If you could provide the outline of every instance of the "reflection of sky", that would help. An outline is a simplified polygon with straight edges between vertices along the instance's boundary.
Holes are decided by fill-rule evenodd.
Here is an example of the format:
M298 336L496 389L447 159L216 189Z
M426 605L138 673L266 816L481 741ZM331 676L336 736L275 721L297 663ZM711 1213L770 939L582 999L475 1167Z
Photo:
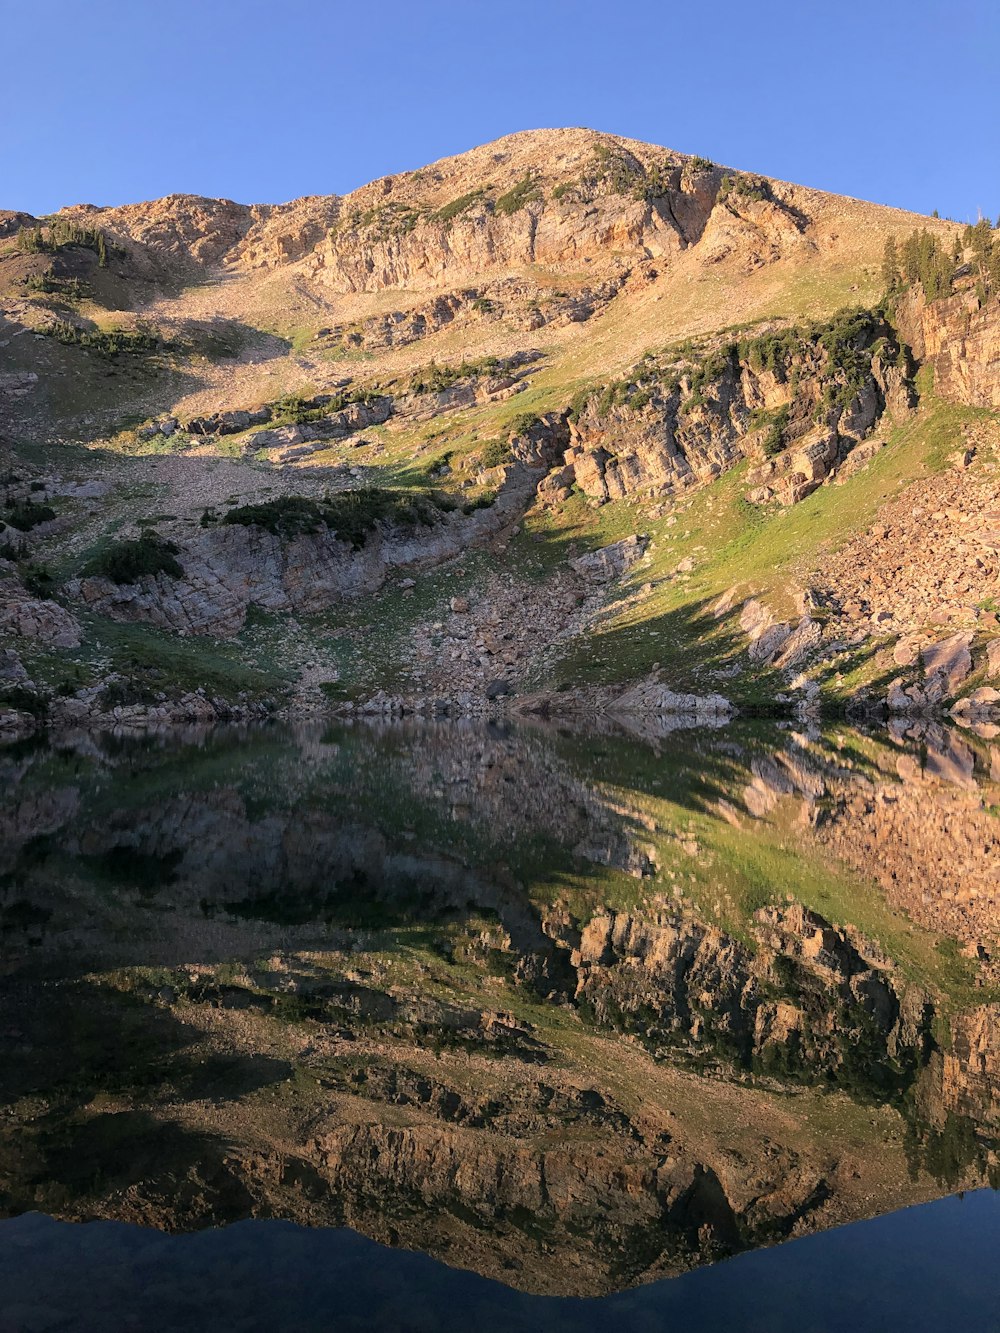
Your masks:
M556 1333L681 1333L892 1333L929 1333L947 1329L1000 1330L1000 1272L995 1261L1000 1198L988 1190L938 1201L732 1259L722 1264L606 1298L586 1301L530 1296L410 1252L388 1250L349 1231L301 1228L281 1222L250 1222L185 1236L168 1236L117 1223L67 1224L31 1214L0 1224L0 1331L42 1328L58 1333L106 1333L110 1329L152 1333L209 1329L216 1333L279 1333L284 1330L348 1333L467 1333L468 1329Z

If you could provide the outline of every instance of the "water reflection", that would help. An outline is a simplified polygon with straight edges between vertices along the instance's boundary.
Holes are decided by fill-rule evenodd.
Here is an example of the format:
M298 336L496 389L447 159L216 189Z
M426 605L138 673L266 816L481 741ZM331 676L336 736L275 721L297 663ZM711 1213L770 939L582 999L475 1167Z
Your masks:
M0 1197L5 1215L36 1209L62 1219L106 1218L177 1232L258 1217L357 1230L382 1243L419 1250L526 1292L572 1297L608 1294L747 1250L997 1180L996 1131L1000 1105L1000 1007L995 960L1000 884L1000 762L993 738L923 725L879 736L735 728L652 738L454 724L443 726L190 732L139 738L79 736L0 750L0 916L3 1004L0 1026Z

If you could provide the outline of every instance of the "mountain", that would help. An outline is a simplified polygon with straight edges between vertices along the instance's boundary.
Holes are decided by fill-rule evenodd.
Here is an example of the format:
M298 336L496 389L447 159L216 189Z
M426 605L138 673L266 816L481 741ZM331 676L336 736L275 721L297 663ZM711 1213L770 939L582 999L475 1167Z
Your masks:
M996 445L1000 389L999 250L988 222L972 228L807 189L620 137L570 128L522 133L343 195L256 206L183 195L115 208L76 204L48 218L0 211L0 430L6 475L0 544L0 599L7 726L24 729L35 719L147 718L317 707L377 711L615 710L624 716L766 710L941 711L986 720L998 701Z

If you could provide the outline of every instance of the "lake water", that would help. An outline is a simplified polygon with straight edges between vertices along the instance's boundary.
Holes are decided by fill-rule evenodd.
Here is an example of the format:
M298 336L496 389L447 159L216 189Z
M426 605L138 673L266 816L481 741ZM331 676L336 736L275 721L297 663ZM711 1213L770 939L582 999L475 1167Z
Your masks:
M0 1331L95 1329L714 1329L779 1330L1000 1328L997 1269L1000 1097L1000 741L922 723L878 733L746 725L643 736L546 725L442 724L268 727L126 736L82 734L0 747Z

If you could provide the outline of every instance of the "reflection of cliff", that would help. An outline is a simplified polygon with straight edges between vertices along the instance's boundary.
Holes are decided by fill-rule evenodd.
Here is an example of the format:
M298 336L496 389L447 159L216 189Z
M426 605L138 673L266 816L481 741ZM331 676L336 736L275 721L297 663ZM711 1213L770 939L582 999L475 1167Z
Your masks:
M446 984L447 967L424 964L416 992L402 984L402 970L364 951L318 963L286 956L229 982L224 969L192 968L117 992L123 976L7 997L3 1071L8 1131L0 1136L0 1167L6 1211L32 1206L66 1217L113 1217L168 1229L191 1229L248 1216L280 1216L311 1224L348 1225L389 1243L419 1248L525 1289L577 1295L607 1291L940 1192L932 1180L909 1180L897 1115L802 1088L793 1097L721 1078L700 1079L560 1017L552 1027L502 1011L460 1004L427 998Z
M859 770L848 740L843 754L799 747L752 762L753 778L744 790L744 805L756 816L768 815L785 798L798 803L800 827L814 830L816 841L867 878L876 881L890 904L930 930L942 932L958 941L968 956L989 963L1000 933L1000 821L996 816L1000 794L1000 748L969 733L962 734L925 721L895 723L890 746L878 747L873 764ZM988 965L983 976L993 975Z
M7 1211L36 1206L65 1217L110 1216L175 1229L257 1215L352 1226L388 1243L417 1247L525 1289L578 1294L605 1291L995 1177L1000 1041L988 962L934 950L909 924L876 938L884 894L851 879L863 931L808 903L816 868L834 851L871 877L891 863L895 898L928 924L952 922L944 855L964 837L964 882L989 884L989 751L979 744L924 734L922 747L841 734L836 743L729 735L689 740L683 752L576 748L572 737L444 727L439 730L290 737L273 729L232 749L222 735L183 755L180 782L168 748L28 753L9 766L0 887L6 957L0 1032L0 1186ZM734 861L752 866L755 848L782 850L791 830L797 848L780 885L726 882L743 915L724 926L711 900ZM907 829L919 817L950 839L936 864L931 843ZM867 862L863 831L886 810L891 823ZM667 869L688 865L690 892Z

